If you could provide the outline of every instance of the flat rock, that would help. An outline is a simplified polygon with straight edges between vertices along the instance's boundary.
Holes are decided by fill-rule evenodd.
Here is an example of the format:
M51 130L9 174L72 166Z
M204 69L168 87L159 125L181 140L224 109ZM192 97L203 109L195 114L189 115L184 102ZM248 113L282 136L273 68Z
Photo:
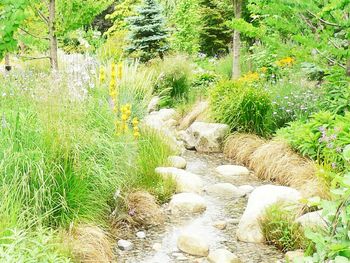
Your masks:
M265 241L260 226L259 219L264 215L266 208L276 203L281 201L293 203L296 203L300 200L301 196L300 192L295 189L290 187L270 185L265 185L256 188L250 195L247 206L241 218L239 223L237 232L237 236L240 241L256 243L262 243Z
M222 144L225 137L229 131L229 126L225 124L213 123L198 122L194 122L186 131L181 133L180 137L185 143L185 147L189 149L195 148L199 152L211 153L218 152L222 152Z
M207 259L211 263L241 263L241 261L236 255L225 249L217 249L215 250L210 252Z
M229 183L217 183L219 184L215 184L208 187L207 188L206 190L208 194L214 196L226 199L228 199L240 197L244 195L237 187Z
M301 224L303 228L327 228L327 221L323 218L322 214L322 210L318 211L316 211L308 213L305 214L296 219L296 223L297 222Z
M178 156L170 156L168 157L168 161L170 165L170 166L180 169L185 169L187 165L187 164L186 160L182 157Z
M179 250L188 254L195 256L201 256L205 257L208 256L209 252L209 246L207 242L203 239L203 237L193 234L189 233L186 233L179 236L177 242L177 246Z
M177 215L186 213L189 214L197 213L201 213L205 211L207 206L205 201L203 197L199 196L198 194L190 193L178 193L180 194L175 194L172 198L169 204L169 208L172 214L177 214Z
M203 189L203 182L199 175L186 171L185 170L172 167L159 167L155 169L155 172L160 175L165 179L171 178L171 179L175 181L176 185L176 192L179 193L189 192L190 193L202 193Z
M248 185L241 185L243 186L239 186L238 188L241 193L245 195L250 194L255 188L255 187Z
M133 247L133 243L127 240L121 239L119 240L118 240L117 244L119 249L126 251L128 251L132 249Z
M227 176L244 176L249 175L250 172L249 171L246 167L237 165L221 165L216 168L216 172L217 172L221 175L226 177Z
M294 262L294 261L299 259L299 260L303 258L304 256L304 251L302 250L297 250L293 251L289 251L285 254L285 258L287 261L288 262Z

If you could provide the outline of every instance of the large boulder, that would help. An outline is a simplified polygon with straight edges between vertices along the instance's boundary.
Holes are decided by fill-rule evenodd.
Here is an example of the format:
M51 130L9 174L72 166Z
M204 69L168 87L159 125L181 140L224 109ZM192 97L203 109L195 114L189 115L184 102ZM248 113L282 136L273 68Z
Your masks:
M180 194L175 194L172 198L169 204L169 208L172 214L177 214L175 215L184 214L188 214L201 213L205 211L207 206L205 201L203 197L199 196L198 194L190 193L178 193Z
M217 249L215 250L210 252L207 259L211 263L241 263L241 261L236 255L225 249Z
M208 101L202 101L195 105L195 106L180 122L179 128L180 130L184 130L188 128L197 118L209 108L209 104Z
M206 192L210 195L217 197L223 198L224 199L228 199L237 198L245 195L245 193L240 191L239 188L229 183L217 183L219 184L209 185L211 186L207 187Z
M209 252L209 247L208 243L204 240L202 236L200 236L190 233L184 233L178 237L177 244L178 249L188 254L196 256L201 256L205 257L208 256Z
M203 190L203 182L201 178L197 175L193 173L186 171L185 170L172 167L159 167L155 169L155 172L161 176L165 179L167 179L171 178L175 182L176 186L176 192L179 193L188 192L197 193L201 193Z
M266 209L270 206L276 203L281 201L291 203L296 203L300 200L301 196L300 192L293 188L283 186L265 185L256 188L250 195L247 206L241 218L239 223L237 232L237 236L240 241L256 243L261 243L265 241L264 237L261 230L259 221L264 214Z
M322 210L318 211L316 211L308 213L305 214L296 219L296 222L301 224L303 228L327 228L327 222L323 216L322 215Z
M225 137L229 131L229 126L225 124L212 123L198 122L194 122L185 132L181 132L180 135L181 138L184 142L186 148L191 149L195 148L199 152L211 153L218 152L222 152L222 144Z
M177 139L176 128L178 116L177 112L173 109L160 109L162 110L152 112L143 119L141 126L143 128L151 129L159 133L162 138L169 144L173 151L180 154L185 150L184 147L183 142Z

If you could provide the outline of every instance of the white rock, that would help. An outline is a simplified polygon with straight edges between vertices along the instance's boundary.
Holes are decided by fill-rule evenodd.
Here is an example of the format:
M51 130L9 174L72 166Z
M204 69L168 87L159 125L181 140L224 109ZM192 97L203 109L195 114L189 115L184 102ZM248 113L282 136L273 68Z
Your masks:
M249 171L246 167L237 165L221 165L216 168L216 172L217 172L221 175L226 177L231 176L244 176L249 175Z
M121 240L118 240L117 244L119 248L120 249L126 251L128 251L132 249L133 247L133 246L132 242L131 242L127 240L119 239Z
M180 169L185 169L187 165L187 163L185 159L179 156L169 156L168 159L169 164L173 167Z
M236 255L225 249L217 249L215 250L210 252L208 256L208 261L211 263L241 263L241 261Z
M264 237L261 231L259 220L264 214L266 208L280 201L295 203L301 198L300 192L295 189L289 187L281 186L268 185L264 185L256 188L250 195L247 206L240 220L238 227L237 236L240 241L258 243L264 242Z
M289 251L285 254L285 258L287 261L288 262L295 262L295 260L302 259L304 256L304 251L302 250L297 250L293 251Z
M146 237L146 233L143 231L138 231L136 234L137 237L141 239L147 238Z
M308 213L305 214L296 219L296 222L300 223L303 227L304 228L327 228L327 224L325 220L322 215L322 210L318 211L316 211Z
M162 248L162 244L158 243L154 243L156 244L153 244L152 249L156 251L160 251Z
M235 186L229 183L219 183L210 186L206 188L207 193L213 196L219 197L227 199L237 198L243 196L242 192Z
M217 221L213 223L213 226L218 229L220 230L224 230L225 229L227 225L227 221L221 220L219 221Z
M248 194L250 194L255 188L253 186L247 185L241 185L243 186L239 186L238 188L241 193L245 195Z
M203 197L199 196L198 194L190 193L182 193L178 194L175 194L172 198L169 204L169 208L172 214L176 214L191 213L201 213L205 211L207 206L205 201Z
M209 246L207 242L202 238L204 237L198 236L190 233L186 233L179 236L177 241L177 245L178 249L188 254L196 256L207 256L209 252Z
M212 153L213 152L222 152L222 143L229 130L229 126L225 124L211 123L198 122L194 122L186 131L186 132L181 134L181 138L185 143L185 147L189 149L194 146L197 151L200 152Z
M147 108L148 113L155 111L158 109L160 100L160 97L156 96L152 98Z
M159 167L155 169L155 172L160 175L165 179L171 178L171 179L175 181L176 185L176 192L179 193L187 192L200 193L203 191L203 182L201 178L197 175L190 172L186 171L185 170L172 167Z

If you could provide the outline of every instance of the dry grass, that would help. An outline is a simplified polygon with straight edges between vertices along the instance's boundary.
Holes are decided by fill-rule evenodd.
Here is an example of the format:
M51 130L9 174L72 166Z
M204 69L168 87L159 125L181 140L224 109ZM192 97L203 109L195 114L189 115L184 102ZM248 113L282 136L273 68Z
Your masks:
M251 156L256 149L264 144L266 141L259 137L255 135L251 134L245 134L237 133L228 137L225 144L224 149L224 154L228 157L243 165L250 166Z
M109 236L106 231L101 228L97 226L89 225L80 225L76 227L73 227L70 231L65 233L64 241L67 242L76 262L89 263L109 263L113 261L113 257L112 242Z
M126 199L126 203L128 208L130 218L133 225L141 226L146 227L161 225L165 222L165 216L159 205L158 205L154 196L147 192L143 191L138 191L128 195Z
M304 158L303 158L293 151L285 142L279 141L271 141L256 149L250 157L250 168L254 170L256 175L261 179L270 181L274 181L280 184L290 186L299 189L306 196L321 195L324 191L324 186L321 180L318 179L316 175L316 168L313 162Z

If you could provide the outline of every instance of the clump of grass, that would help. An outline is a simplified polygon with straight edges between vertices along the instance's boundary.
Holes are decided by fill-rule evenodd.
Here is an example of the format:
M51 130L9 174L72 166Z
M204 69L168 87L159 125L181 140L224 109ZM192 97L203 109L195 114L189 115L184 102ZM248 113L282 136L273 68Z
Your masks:
M63 242L67 244L69 250L71 250L73 257L76 262L86 263L95 262L107 263L112 262L114 257L112 247L112 241L107 232L100 227L92 225L78 225L77 227L73 227L69 232L62 233Z
M284 185L291 186L300 189L308 180L315 180L315 176L316 170L313 162L301 157L290 148L286 143L279 141L271 141L256 149L250 157L250 168L254 170L255 174L260 178L264 180L274 181ZM317 195L317 192L313 193Z
M298 249L304 249L308 247L310 243L304 235L301 225L295 222L296 215L299 214L294 211L295 209L289 207L282 203L278 203L267 208L264 215L260 220L261 229L264 236L266 240L267 244L276 246L279 249L284 252L291 251Z
M236 133L229 136L226 141L224 148L224 154L228 157L234 160L243 165L250 166L250 158L254 151L265 143L266 141L258 136L257 135L240 133Z
M170 181L166 181L159 175L155 173L155 168L165 165L169 156L174 154L173 152L165 139L160 137L160 134L156 130L148 129L144 129L141 134L141 137L138 143L137 157L136 161L137 167L134 184L136 188L138 187L146 190L155 195L160 202L163 203L167 202L175 191L175 184Z

